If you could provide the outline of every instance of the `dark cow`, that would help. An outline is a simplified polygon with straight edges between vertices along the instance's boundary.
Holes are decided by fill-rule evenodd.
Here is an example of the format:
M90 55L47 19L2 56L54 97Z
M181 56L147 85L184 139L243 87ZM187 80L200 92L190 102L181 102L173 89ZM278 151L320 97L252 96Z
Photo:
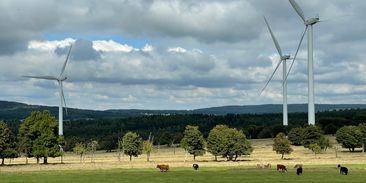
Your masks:
M193 164L193 168L194 170L198 170L199 169L199 165L197 164Z
M296 168L296 174L298 175L302 175L303 171L302 165L303 166L302 164L297 164L293 167Z
M344 167L342 167L339 163L337 167L338 167L340 171L340 175L341 174L347 175L348 173L348 168Z
M281 164L277 164L277 171L283 172L287 172L286 166Z
M303 171L303 168L302 167L298 167L296 171L297 176L298 175L302 175Z
M156 166L158 167L156 168L159 168L161 172L165 172L169 170L169 165L161 164L160 164Z

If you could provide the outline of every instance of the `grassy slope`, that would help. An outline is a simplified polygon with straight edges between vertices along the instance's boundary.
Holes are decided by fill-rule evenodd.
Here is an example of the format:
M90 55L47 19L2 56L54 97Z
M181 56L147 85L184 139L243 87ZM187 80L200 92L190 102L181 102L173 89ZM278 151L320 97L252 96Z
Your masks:
M189 168L176 168L166 173L162 173L155 169L116 169L104 170L60 171L34 172L12 172L0 173L0 177L1 183L14 182L35 182L39 183L46 182L85 182L89 183L98 182L125 182L138 183L142 182L153 183L172 183L170 182L183 183L195 182L204 183L222 183L226 182L230 183L241 182L322 182L364 182L366 179L366 174L365 165L356 165L352 166L348 165L350 169L350 173L348 176L340 175L337 169L333 167L315 166L304 168L304 175L298 177L295 173L295 170L290 169L288 173L277 173L274 169L268 170L260 170L252 168L241 167L231 168L202 168L198 171L195 171Z

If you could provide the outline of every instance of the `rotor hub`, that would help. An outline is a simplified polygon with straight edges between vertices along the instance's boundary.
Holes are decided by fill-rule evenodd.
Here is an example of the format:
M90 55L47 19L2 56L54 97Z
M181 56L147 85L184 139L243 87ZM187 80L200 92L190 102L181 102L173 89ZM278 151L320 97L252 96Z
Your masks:
M316 18L311 18L305 21L305 25L313 25L319 22L319 20L320 22L319 17L314 17Z
M281 60L286 60L290 59L290 55L283 55L281 58Z

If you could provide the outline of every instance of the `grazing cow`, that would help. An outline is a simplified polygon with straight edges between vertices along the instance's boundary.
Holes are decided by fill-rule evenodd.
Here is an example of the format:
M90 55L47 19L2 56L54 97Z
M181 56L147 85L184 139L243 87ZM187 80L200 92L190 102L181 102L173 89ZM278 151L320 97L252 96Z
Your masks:
M347 175L348 173L348 168L344 167L342 167L339 163L337 167L340 169L340 174L343 174Z
M266 165L264 165L264 168L269 169L271 168L271 164L269 163Z
M303 168L302 167L298 167L296 171L296 174L299 175L301 174L302 176Z
M257 164L257 168L260 169L264 168L263 167L263 164Z
M169 170L169 165L161 164L160 164L156 166L158 167L156 168L159 168L161 172L165 172Z
M303 165L304 164L297 164L293 167L296 168L300 168L301 167L302 169Z
M296 174L299 175L301 174L302 176L303 170L302 166L304 165L301 164L297 164L293 167L296 168Z
M277 171L283 172L287 172L286 166L281 164L277 164Z
M198 170L199 169L199 165L197 164L193 164L193 168L194 170Z

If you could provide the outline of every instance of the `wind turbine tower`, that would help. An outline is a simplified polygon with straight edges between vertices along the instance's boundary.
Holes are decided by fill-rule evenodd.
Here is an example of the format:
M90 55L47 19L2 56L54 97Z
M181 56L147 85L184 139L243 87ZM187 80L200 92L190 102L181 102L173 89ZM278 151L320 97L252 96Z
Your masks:
M290 60L290 55L283 55L282 52L281 48L270 27L266 18L264 16L264 19L273 41L278 52L280 56L280 60L277 65L269 80L267 82L263 89L262 89L261 93L263 92L273 77L282 62L283 68L283 126L288 126L288 119L287 100L287 67L286 63L289 58Z
M72 46L71 44L68 53L68 54L61 70L61 71L60 75L58 77L52 76L23 76L23 77L39 79L52 80L57 81L59 89L60 100L59 109L59 119L58 121L59 125L58 132L61 137L63 134L63 106L65 106L65 111L67 115L67 113L66 102L63 89L63 80L64 82L67 78L64 74L65 69L71 52Z
M313 63L313 25L314 25L319 22L319 17L317 17L306 19L304 14L302 10L295 0L289 0L290 3L300 17L303 21L305 26L305 30L304 31L298 47L298 50L304 37L305 32L308 31L308 124L311 125L315 125L315 114L314 93L314 84ZM295 59L298 51L297 51L294 58L295 61ZM291 65L290 69L293 66Z

